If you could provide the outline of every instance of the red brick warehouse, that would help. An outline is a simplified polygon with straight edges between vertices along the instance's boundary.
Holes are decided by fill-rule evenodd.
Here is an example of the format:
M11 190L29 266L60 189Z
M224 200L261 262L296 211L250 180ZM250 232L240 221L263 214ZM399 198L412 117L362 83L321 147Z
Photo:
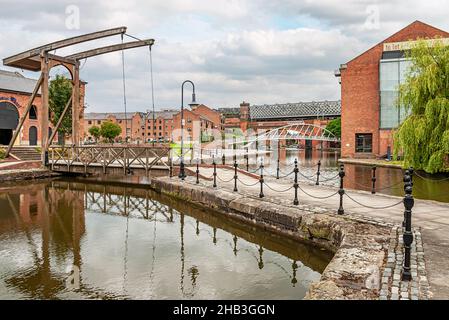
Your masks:
M26 77L18 72L13 72L4 70L0 70L0 145L9 145L14 132L18 126L19 120L22 117L33 90L36 84L37 80ZM28 115L15 142L15 145L36 146L40 145L41 141L41 130L39 122L40 118L43 113L42 106L42 98L39 90ZM81 105L84 106L85 82L81 82L80 95ZM59 134L55 136L53 143L62 142L66 138ZM81 131L84 123L82 119L84 112L81 108L79 125ZM48 130L50 135L55 126L49 121ZM71 137L66 137L68 141ZM50 117L52 116L50 110Z
M342 157L350 157L369 158L385 156L389 150L393 151L393 131L406 116L404 110L396 107L396 101L398 94L398 85L404 81L410 61L405 58L405 51L409 42L422 38L449 37L449 33L419 21L415 21L404 28L348 62L341 65L339 71L335 74L341 79L341 106L342 124L341 151Z

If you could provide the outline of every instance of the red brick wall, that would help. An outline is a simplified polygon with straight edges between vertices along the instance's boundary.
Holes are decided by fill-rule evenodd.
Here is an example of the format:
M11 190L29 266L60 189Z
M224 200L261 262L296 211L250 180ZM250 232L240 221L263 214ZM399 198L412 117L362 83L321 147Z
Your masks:
M29 114L26 118L20 133L15 143L22 145L29 145L29 131L30 127L35 126L37 129L37 145L40 145L41 141L41 131L39 119L43 112L42 107L42 98L40 95L35 98L33 103L36 107L37 113L37 119L29 119ZM0 90L0 97L7 98L9 100L3 100L11 103L10 99L14 98L16 101L15 105L17 109L19 114L20 119L23 115L31 95L30 94L15 92L5 92ZM79 130L82 134L83 131L84 124L83 117L84 113L83 108L80 112ZM85 90L83 84L80 91L81 106L85 105L84 104L84 94ZM52 142L55 143L59 140L57 134ZM54 128L51 122L49 122L49 127Z
M416 21L347 63L347 68L341 70L341 92L342 114L342 143L341 147L342 157L352 157L357 156L355 153L355 133L373 133L373 155L382 155L386 153L388 145L392 147L392 139L390 130L379 130L379 112L380 106L379 83L379 62L382 55L384 42L398 42L402 41L415 40L419 38L433 38L437 36L448 37L449 33L443 31L418 21Z

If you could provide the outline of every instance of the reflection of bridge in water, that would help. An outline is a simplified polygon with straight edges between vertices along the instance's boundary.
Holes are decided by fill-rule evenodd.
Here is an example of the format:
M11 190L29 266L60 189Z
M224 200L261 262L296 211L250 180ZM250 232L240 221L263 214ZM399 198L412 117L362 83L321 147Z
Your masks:
M85 208L87 211L112 215L118 215L126 217L149 220L151 221L156 220L160 222L173 222L173 209L170 207L150 198L147 191L145 197L134 196L128 193L120 194L113 194L104 192L86 191L84 195L85 199ZM160 219L156 215L160 214L164 218Z
M192 217L197 223L191 226L197 235L201 232L209 234L212 244L218 243L217 230L221 230L231 235L230 240L233 244L239 237L260 247L276 252L295 261L300 261L305 265L320 273L325 269L319 261L325 252L319 249L307 246L294 240L279 236L271 232L259 230L255 227L248 227L248 225L213 212L209 209L204 209L191 205L187 205L182 201L176 200L168 196L159 194L147 188L127 187L94 183L87 180L86 183L72 183L60 181L53 182L64 188L68 187L72 190L84 190L85 209L96 213L116 215L165 223L175 223L176 217L180 218L185 215ZM180 226L184 229L184 223ZM233 246L232 251L237 249Z
M68 275L61 271L55 272L54 268L60 263L51 248L57 247L58 257L64 257L63 262L80 268L79 290L74 293L86 298L125 298L129 296L127 292L129 255L133 251L128 238L128 219L139 219L151 222L149 231L153 231L154 237L146 254L154 260L149 267L150 281L155 274L153 270L157 260L156 248L158 247L157 232L161 224L179 224L180 251L177 250L181 269L179 283L183 297L194 297L196 293L197 279L202 268L189 258L189 244L195 239L202 239L214 246L220 245L220 250L228 248L235 257L240 256L245 260L249 255L261 270L268 265L275 266L289 278L293 286L299 281L296 277L297 271L301 264L319 272L323 272L324 266L318 255L323 256L323 252L309 247L305 248L300 243L261 231L236 221L230 220L212 212L203 210L143 188L127 187L117 185L55 180L48 183L25 185L8 194L6 200L9 205L6 216L12 219L10 223L16 223L27 237L34 261L31 267L16 270L13 278L8 279L8 284L30 297L39 298L56 298L71 292L65 289L65 281ZM124 218L123 228L126 228L123 263L123 290L108 292L103 289L101 284L89 283L83 277L82 269L87 268L82 253L90 249L84 238L90 231L85 224L86 214L95 214L119 216ZM22 203L29 193L38 199L37 206L38 216L31 221L25 221L30 204ZM265 254L267 250L279 253L287 260L281 266ZM41 229L41 243L36 243L36 238L30 234L33 224L37 224ZM25 196L17 197L15 193ZM101 231L107 233L108 229Z

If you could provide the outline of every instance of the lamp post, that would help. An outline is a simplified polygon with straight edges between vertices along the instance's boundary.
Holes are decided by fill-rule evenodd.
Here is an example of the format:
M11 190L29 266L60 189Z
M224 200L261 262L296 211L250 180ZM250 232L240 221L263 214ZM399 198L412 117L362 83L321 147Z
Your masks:
M185 176L186 178L184 167L184 157L183 153L184 135L184 114L183 99L184 95L183 90L184 92L184 86L187 82L191 84L193 89L192 96L192 104L196 103L195 102L195 87L193 82L189 80L185 80L182 84L181 89L181 148L180 169L179 175L178 177L184 180Z

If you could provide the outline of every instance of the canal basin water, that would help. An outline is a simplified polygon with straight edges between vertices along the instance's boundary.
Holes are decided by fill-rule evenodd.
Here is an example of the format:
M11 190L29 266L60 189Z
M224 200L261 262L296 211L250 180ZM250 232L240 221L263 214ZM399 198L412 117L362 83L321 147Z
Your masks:
M154 193L147 189L108 184L88 183L71 180L50 180L30 183L18 183L0 189L0 299L302 299L311 283L318 281L322 272L332 257L331 253L257 228L248 226L210 211L201 209ZM66 282L76 276L79 270L79 281Z
M275 176L277 168L277 159L279 158L281 176L289 174L293 169L295 160L297 158L300 172L299 181L315 182L318 160L321 160L321 174L320 179L321 183L333 186L337 189L339 184L338 171L338 160L340 156L339 151L326 151L306 149L280 149L278 158L278 152L275 148L272 152L259 157L257 164L254 158L250 167L254 171L258 168L262 159L264 163L264 174ZM437 174L431 175L421 171L417 171L413 177L413 196L419 199L449 202L449 174ZM398 196L404 196L403 182L404 174L402 169L377 166L375 175L376 177L375 188L376 192L389 195ZM344 164L345 172L344 184L345 188L359 190L372 191L372 166L356 164ZM242 168L244 166L244 160L240 160Z

